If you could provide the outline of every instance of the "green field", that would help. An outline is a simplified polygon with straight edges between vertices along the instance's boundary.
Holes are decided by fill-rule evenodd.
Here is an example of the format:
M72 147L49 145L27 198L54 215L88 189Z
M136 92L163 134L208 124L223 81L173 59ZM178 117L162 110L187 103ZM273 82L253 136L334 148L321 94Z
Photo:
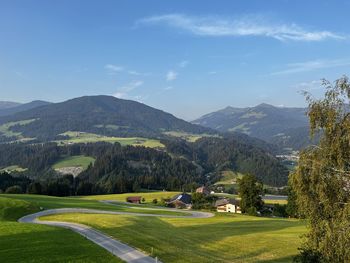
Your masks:
M131 215L77 214L48 215L44 220L55 220L82 223L93 227L145 252L150 254L153 247L153 256L157 256L164 262L208 262L291 262L293 256L298 253L297 249L301 241L300 236L306 231L305 222L298 220L255 217L233 214L217 214L212 218L201 219L191 218L176 218L142 217ZM140 195L150 200L171 196L177 192L150 192L146 193L119 194L77 197L54 197L35 195L16 195L4 194L0 195L0 258L8 262L120 262L107 252L73 232L64 229L46 226L16 223L12 221L25 214L37 211L41 209L73 207L133 212L182 215L181 212L158 211L146 210L124 206L116 206L99 202L98 200L107 200L125 201L126 196L135 195Z
M38 207L28 202L9 198L0 197L0 256L1 262L11 263L24 262L108 262L121 263L122 261L113 256L108 252L77 234L69 230L42 225L26 224L14 222L23 215L39 211Z
M216 185L220 185L218 184L227 185L236 185L237 183L237 179L239 179L243 177L243 174L229 170L226 170L221 172L222 179L214 184Z
M64 133L60 134L61 135L70 137L68 138L70 139L55 141L60 145L72 144L79 143L87 143L106 142L113 143L117 142L124 146L128 145L137 146L141 146L153 148L162 148L165 146L158 140L145 138L135 137L126 137L128 138L120 137L109 137L92 133L78 132L69 131Z
M145 199L145 203L152 203L153 200L156 199L159 201L163 198L165 199L173 197L175 195L180 193L181 192L176 192L162 191L160 192L151 192L135 193L115 194L105 195L85 196L79 197L79 198L87 200L111 200L125 202L127 197L132 196L140 196Z
M27 168L23 168L17 165L13 165L11 166L10 166L0 169L0 172L4 172L3 171L8 173L17 172L23 172L27 170Z
M88 167L91 163L93 164L95 160L94 158L87 156L80 155L76 156L71 156L64 158L53 165L53 169L58 169L68 167L82 167L84 170L88 168Z
M111 204L107 204L100 202L97 200L89 200L81 198L75 197L56 197L41 195L15 194L0 194L0 198L1 197L11 198L17 200L21 200L29 202L36 206L44 209L67 208L80 208L95 209L111 211L115 211L136 213L140 212L142 213L153 214L176 215L186 216L188 214L185 214L180 211L173 212L171 211L165 211L149 210L137 209L138 205L133 208L129 208L128 205L120 205L116 206Z
M0 125L0 134L6 137L15 137L17 141L28 141L34 139L32 138L27 138L23 136L22 135L20 132L15 132L11 130L11 127L18 125L23 126L31 123L37 120L35 119L28 119L30 120L26 120L14 122L10 122Z
M305 227L303 222L297 220L262 218L239 215L217 215L213 218L203 219L146 218L142 217L88 214L68 214L64 215L54 215L45 217L44 220L56 220L82 223L93 227L122 241L149 253L154 249L154 256L158 256L163 262L181 263L186 262L201 262L205 263L218 262L291 262L293 256L298 253L297 249L300 244L299 236L305 232Z
M173 137L180 138L189 142L194 142L204 137L218 137L217 135L205 134L196 134L188 133L180 131L169 131L167 132L163 132L165 135Z

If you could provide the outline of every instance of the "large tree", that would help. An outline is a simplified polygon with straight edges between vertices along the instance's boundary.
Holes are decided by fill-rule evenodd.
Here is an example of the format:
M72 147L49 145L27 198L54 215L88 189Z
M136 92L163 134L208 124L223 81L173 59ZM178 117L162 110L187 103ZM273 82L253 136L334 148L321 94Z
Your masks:
M301 152L298 166L296 170L291 176L291 183L296 196L299 212L309 220L309 231L298 261L307 262L350 262L350 206L349 202L350 196L350 113L349 109L350 95L350 84L347 77L342 77L333 84L327 81L322 81L326 89L324 98L315 99L309 94L305 94L309 104L308 113L312 137L317 133L321 134L319 144L309 147Z
M248 175L245 175L238 181L239 185L239 195L241 199L240 206L241 204L241 209L243 213L256 214L257 209L258 210L262 208L263 203L261 197L261 196L263 192L263 188L262 184L258 182L255 176L250 174L246 174Z

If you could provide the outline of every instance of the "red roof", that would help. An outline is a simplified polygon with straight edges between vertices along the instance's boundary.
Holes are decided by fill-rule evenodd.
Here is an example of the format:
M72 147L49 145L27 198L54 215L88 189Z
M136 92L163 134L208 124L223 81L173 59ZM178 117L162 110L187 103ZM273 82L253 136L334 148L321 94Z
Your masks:
M142 197L140 196L130 196L132 197L127 197L127 200L130 201L140 201Z

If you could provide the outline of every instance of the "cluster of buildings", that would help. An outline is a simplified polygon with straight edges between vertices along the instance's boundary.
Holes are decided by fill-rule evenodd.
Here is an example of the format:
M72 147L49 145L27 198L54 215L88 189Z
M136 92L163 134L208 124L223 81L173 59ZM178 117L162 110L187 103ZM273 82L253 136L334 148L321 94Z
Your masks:
M218 212L237 213L241 213L240 203L239 200L233 199L223 198L219 198L213 203L213 207L215 207L217 211ZM176 208L189 209L193 208L192 207L192 198L191 194L185 193L180 193L167 200L166 203L168 206L172 206ZM210 190L206 187L203 186L196 189L196 193L200 193L204 195L204 196L208 196L211 194ZM127 198L127 202L134 203L141 203L142 197L140 196L132 196Z

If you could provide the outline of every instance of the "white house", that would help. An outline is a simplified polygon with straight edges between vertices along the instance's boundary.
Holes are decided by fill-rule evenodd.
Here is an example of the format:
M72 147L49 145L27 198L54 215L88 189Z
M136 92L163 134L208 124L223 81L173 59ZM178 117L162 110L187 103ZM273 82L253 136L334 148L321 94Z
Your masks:
M241 213L241 209L239 205L239 201L234 199L220 199L216 201L215 206L217 208L217 212L224 212L237 213Z

